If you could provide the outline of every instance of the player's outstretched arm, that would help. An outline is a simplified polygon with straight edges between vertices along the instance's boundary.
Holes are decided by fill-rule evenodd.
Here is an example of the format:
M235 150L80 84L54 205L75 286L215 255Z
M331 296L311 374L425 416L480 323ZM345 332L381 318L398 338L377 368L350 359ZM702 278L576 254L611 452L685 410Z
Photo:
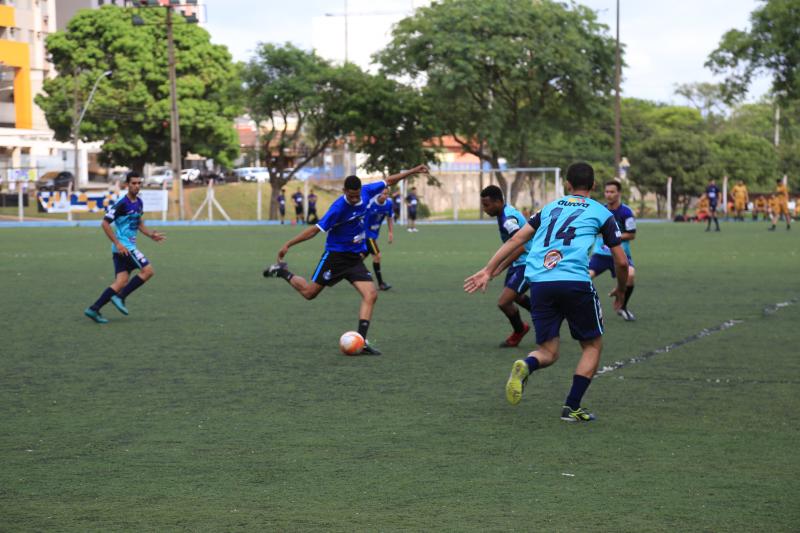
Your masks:
M524 246L525 243L532 238L536 230L529 224L527 224L515 233L513 237L504 243L497 251L485 267L465 280L464 286L464 290L469 293L473 293L479 290L484 291L492 278L494 273L505 259L515 253L520 246Z
M627 283L628 275L628 262L627 257L621 245L610 247L615 267L615 271L617 282L617 286L609 295L615 298L614 305L614 310L619 310L623 306Z
M525 248L524 245L518 248L515 252L510 255L505 259L502 262L496 270L496 271L492 273L492 278L499 276L505 270L525 252Z
M314 225L306 229L296 236L284 244L278 253L278 261L282 261L285 256L288 252L289 248L295 245L310 239L317 235L321 231L318 226Z
M400 181L415 174L426 174L430 171L426 165L419 165L409 170L404 171L397 174L391 175L385 179L386 184L390 187L395 185Z
M149 230L145 225L144 221L142 220L139 226L139 231L143 234L151 239L156 242L160 242L166 240L166 234L153 230Z
M391 244L393 243L393 238L394 224L393 219L390 215L387 219L388 231L388 243Z

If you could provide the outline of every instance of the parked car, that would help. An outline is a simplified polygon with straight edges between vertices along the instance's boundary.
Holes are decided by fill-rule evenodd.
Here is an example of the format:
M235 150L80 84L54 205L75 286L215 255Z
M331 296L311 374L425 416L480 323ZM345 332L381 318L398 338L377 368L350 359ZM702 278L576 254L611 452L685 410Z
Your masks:
M201 170L193 168L183 169L181 172L181 178L184 183L192 183L201 181Z
M269 180L269 173L267 168L263 167L241 167L233 170L240 180L245 181L265 181Z
M41 176L39 180L36 183L37 188L41 190L48 190L52 191L59 190L68 190L70 183L74 186L73 173L66 171L53 171L51 172L47 172Z
M166 183L168 188L172 186L173 178L172 170L167 167L157 167L153 174L144 179L144 185L148 187L162 187Z

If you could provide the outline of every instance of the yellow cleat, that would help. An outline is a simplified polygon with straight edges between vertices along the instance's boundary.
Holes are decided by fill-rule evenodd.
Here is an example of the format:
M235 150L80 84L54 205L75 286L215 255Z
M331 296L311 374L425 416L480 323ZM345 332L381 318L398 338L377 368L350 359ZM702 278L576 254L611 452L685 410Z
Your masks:
M506 400L512 405L516 405L520 403L525 385L529 375L528 366L524 360L516 360L513 365L511 372L506 385Z

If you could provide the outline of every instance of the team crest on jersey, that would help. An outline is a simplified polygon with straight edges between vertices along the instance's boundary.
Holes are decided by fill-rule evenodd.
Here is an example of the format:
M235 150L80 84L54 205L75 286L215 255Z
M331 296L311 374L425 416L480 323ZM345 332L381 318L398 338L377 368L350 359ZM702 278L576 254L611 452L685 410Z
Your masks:
M331 270L328 270L323 273L323 279L329 282L332 276Z
M564 258L560 252L560 251L554 249L547 252L544 258L543 265L545 269L551 270Z

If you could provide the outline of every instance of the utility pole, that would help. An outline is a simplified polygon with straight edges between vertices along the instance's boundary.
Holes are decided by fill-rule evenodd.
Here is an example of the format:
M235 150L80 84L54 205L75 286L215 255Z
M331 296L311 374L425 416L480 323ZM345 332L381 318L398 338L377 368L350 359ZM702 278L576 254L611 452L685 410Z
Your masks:
M616 43L615 66L615 128L614 151L614 171L615 177L620 178L621 148L621 109L620 94L621 72L620 43L620 29L619 0L616 0Z
M79 132L82 121L88 108L91 103L100 81L104 78L111 75L112 70L102 72L95 81L85 104L82 109L80 108L79 93L79 73L76 72L74 80L74 114L73 129L74 153L74 186L77 186L78 182L80 169L79 154Z
M775 107L774 120L774 146L777 148L780 144L780 104L776 101Z
M184 209L183 186L181 173L182 159L179 119L177 100L176 73L176 65L173 32L173 14L171 6L166 6L166 21L168 48L168 63L170 90L171 110L170 126L171 144L171 160L173 179L173 184L177 182L179 201L179 207L178 220L184 220Z

